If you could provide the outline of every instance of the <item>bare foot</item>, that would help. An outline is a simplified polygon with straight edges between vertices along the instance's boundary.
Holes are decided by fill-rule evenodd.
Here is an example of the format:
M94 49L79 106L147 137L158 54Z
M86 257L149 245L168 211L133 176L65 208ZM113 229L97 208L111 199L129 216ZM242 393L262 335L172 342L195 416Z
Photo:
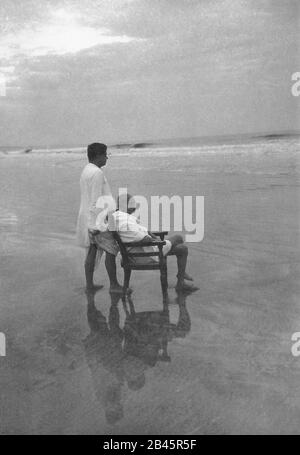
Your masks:
M194 281L192 277L187 273L185 271L184 278L185 280L190 281ZM178 274L177 277L178 279Z
M181 283L183 284L177 284L177 286L175 288L176 291L179 292L191 293L196 291L200 289L199 288L193 285L189 285L185 283Z
M123 292L123 286L122 286L118 284L119 285L111 286L109 292L115 294L115 293L118 294L122 294ZM127 288L126 294L128 294L132 293L132 289L131 288Z
M193 279L190 275L185 272L184 279L189 281L193 281Z
M100 290L105 286L102 285L94 285L90 287L87 286L85 289L86 292L89 293L95 293Z

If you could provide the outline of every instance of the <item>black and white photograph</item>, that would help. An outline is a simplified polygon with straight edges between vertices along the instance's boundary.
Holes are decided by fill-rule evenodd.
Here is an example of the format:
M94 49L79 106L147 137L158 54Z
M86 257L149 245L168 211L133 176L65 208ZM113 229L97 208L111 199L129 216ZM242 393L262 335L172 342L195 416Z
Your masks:
M100 447L122 453L137 452L143 445L138 438L146 437L148 450L200 450L195 441L202 435L300 435L300 197L300 4L298 0L0 0L0 435L98 436Z

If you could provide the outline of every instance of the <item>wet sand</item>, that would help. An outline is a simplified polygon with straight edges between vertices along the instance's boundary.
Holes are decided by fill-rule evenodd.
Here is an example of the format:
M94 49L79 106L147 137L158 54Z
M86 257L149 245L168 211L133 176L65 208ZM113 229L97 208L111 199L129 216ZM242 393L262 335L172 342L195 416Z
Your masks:
M74 231L79 201L78 179L86 158L69 155L33 155L6 157L0 160L1 254L0 276L1 282L0 330L7 337L7 357L0 357L0 434L7 434L265 434L300 434L300 358L291 355L292 333L300 331L300 315L298 295L299 209L296 153L286 155L202 154L174 155L163 154L158 158L152 155L113 156L107 165L106 174L115 193L119 184L128 187L133 194L205 195L205 238L200 244L189 244L189 270L201 290L179 300L174 290L176 269L174 257L168 260L170 302L167 313L163 309L158 273L134 272L131 281L133 288L131 311L135 307L136 315L130 314L129 301L125 309L120 301L111 301L108 291L108 282L103 263L97 272L97 281L105 287L88 301L83 288L83 253L74 243Z

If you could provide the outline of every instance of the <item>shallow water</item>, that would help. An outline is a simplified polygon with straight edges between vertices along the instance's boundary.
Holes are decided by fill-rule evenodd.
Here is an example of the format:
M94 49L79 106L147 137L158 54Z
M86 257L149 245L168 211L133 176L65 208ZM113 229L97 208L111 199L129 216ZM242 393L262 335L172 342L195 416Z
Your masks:
M168 258L169 288L169 306L164 311L157 272L134 272L132 278L132 302L112 301L108 292L108 283L103 263L97 272L97 281L105 285L94 299L83 294L83 252L74 245L74 229L79 201L78 179L86 158L74 154L37 154L6 156L0 160L0 182L1 284L0 329L7 337L7 357L0 357L0 432L6 434L78 434L193 434L300 433L300 412L299 359L291 355L292 333L300 331L300 316L298 294L299 226L298 171L299 143L294 140L219 147L213 150L160 150L145 154L140 150L131 155L114 152L105 171L115 195L119 186L127 186L131 193L149 196L154 194L205 195L205 234L203 242L189 245L189 269L201 290L189 296L179 299L174 290L176 269L174 258Z

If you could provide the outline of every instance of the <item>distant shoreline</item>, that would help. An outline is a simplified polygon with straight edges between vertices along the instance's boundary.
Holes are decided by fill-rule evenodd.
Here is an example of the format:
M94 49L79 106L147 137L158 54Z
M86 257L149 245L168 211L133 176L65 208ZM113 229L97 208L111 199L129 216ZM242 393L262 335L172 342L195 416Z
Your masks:
M109 144L108 147L115 149L132 149L136 150L141 149L165 147L171 148L176 147L193 147L211 145L248 143L252 141L273 140L300 138L300 133L294 132L292 133L257 134L232 135L220 136L205 136L186 138L181 138L165 139L154 141L150 141L131 143L128 142L124 143ZM40 152L45 152L48 150L52 153L63 151L65 153L72 153L75 151L85 150L86 146L82 146L55 146L51 147L40 146L36 147L10 146L0 146L0 152L7 154L15 153L22 154L28 154Z

